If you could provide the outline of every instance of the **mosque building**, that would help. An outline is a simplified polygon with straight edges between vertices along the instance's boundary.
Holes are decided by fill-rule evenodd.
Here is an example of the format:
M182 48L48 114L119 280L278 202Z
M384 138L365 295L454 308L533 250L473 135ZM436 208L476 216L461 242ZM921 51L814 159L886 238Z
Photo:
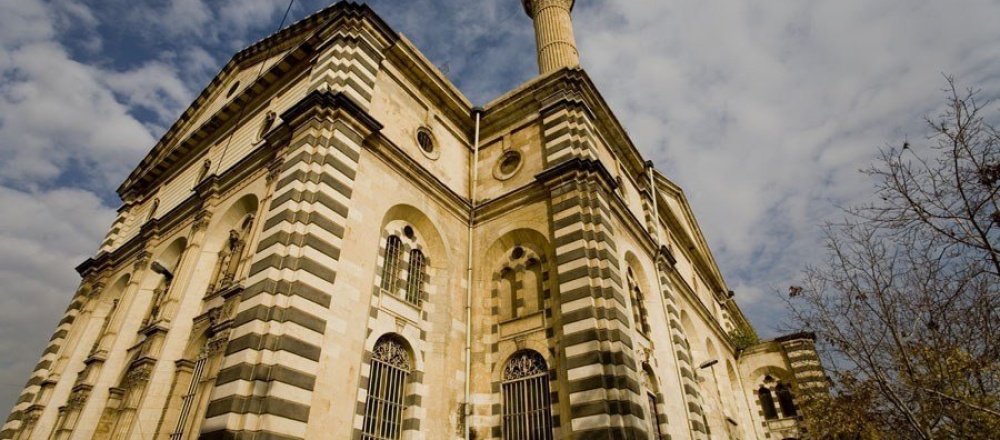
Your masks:
M580 64L571 21L574 0L522 0L535 29L539 75L484 106L476 108L418 49L365 5L341 1L236 53L121 185L118 216L96 254L76 268L83 279L0 434L0 439L229 440L356 439L375 440L794 439L805 432L796 399L827 386L811 334L798 334L760 342L721 275L682 190L643 157Z

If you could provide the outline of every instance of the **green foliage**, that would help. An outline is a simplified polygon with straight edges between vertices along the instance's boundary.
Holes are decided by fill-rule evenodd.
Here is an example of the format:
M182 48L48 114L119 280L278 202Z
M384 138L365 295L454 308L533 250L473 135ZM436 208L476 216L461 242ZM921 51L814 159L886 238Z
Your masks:
M759 339L753 331L743 326L739 326L739 327L729 332L729 337L737 349L738 350L744 350L758 343Z

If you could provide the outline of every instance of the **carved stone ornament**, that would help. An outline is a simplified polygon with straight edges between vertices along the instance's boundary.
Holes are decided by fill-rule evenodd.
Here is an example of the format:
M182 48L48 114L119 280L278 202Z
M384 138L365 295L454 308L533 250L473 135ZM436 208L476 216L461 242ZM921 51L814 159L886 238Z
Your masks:
M24 427L28 428L33 427L40 417L44 409L44 406L38 405L33 405L25 411L23 418Z
M133 265L134 270L142 270L146 268L150 262L152 254L147 251L143 251L138 254L135 262Z
M73 392L70 396L67 403L67 407L71 410L79 409L83 407L89 398L90 396L90 388L82 388Z
M195 222L193 223L192 228L194 231L198 231L206 229L210 223L212 215L211 211L203 210L198 213L195 218Z
M126 387L131 389L143 382L148 381L152 371L152 364L147 363L134 366L127 374L125 380Z
M205 356L210 357L215 355L224 351L228 343L230 331L226 330L219 333L207 341L205 348Z
M270 183L277 179L281 172L284 162L283 160L276 160L268 165L268 172L266 178L266 182Z
M90 284L90 289L87 294L88 298L95 298L99 297L104 287L104 282L94 282Z
M234 300L227 300L222 307L222 313L220 317L220 321L224 321L229 320L235 318L237 310L238 301Z
M531 351L527 351L513 357L507 364L503 373L503 379L507 381L521 379L547 373L547 369L546 364L543 358L539 353Z
M409 371L411 367L409 355L405 347L397 341L390 339L386 339L377 344L373 351L373 359L403 370Z
M636 348L636 357L639 363L644 363L648 364L651 360L651 350L644 348Z
M218 306L220 307L215 307L209 310L207 314L207 317L209 321L209 326L213 326L217 324L222 316L223 310L223 306Z

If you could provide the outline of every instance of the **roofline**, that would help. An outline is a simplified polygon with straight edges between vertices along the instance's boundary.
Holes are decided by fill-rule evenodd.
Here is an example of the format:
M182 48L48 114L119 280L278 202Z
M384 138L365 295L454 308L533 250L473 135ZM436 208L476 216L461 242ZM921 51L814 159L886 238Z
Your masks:
M213 118L191 131L191 126L207 107L219 89L240 66L259 60L262 55L278 52L275 48L290 51L259 77L257 81L264 81L281 67L287 68L289 64L300 63L314 51L317 44L315 40L327 26L346 16L352 16L369 23L380 36L390 43L385 54L403 63L406 76L428 85L427 90L440 98L450 112L449 116L461 126L465 118L471 119L472 105L460 90L407 39L394 31L370 6L350 1L340 1L256 42L235 54L164 134L116 190L122 201L141 196L146 189L138 185L144 181L158 178L146 179L147 175L156 170L157 165L168 159L176 149L197 135L205 137L212 135L232 120L212 125ZM224 112L231 107L236 108L249 106L261 97L270 87L270 83L258 88L256 83L246 87L218 112ZM189 131L189 135L181 140L180 136ZM204 127L209 133L201 132Z

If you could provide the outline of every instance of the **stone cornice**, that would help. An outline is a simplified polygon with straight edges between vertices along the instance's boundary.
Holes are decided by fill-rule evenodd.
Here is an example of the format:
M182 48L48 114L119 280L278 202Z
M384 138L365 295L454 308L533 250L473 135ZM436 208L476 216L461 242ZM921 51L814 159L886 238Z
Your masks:
M216 195L226 193L240 186L245 185L266 173L268 164L273 158L275 150L268 143L264 143L221 175L211 175L197 185L191 195L150 223L155 225L157 236L172 236L182 229L199 221L198 213L203 210L205 201ZM84 277L119 267L147 248L149 243L147 234L140 233L108 252L104 252L87 259L76 267L76 271ZM141 229L145 230L153 227L144 225Z
M580 172L587 172L596 173L612 192L618 186L618 182L607 169L601 161L589 159L574 158L546 169L536 175L535 179L540 182L547 184L558 179Z
M366 135L380 131L384 126L376 120L365 110L352 99L343 93L324 91L313 91L279 116L284 123L293 130L298 127L304 125L308 119L333 119L349 121L360 132Z
M538 4L544 2L548 2L557 1L561 3L566 3L564 2L569 1L569 11L573 9L575 5L575 0L522 0L522 5L524 9L528 16L533 18L534 13L532 8L533 4Z
M161 179L195 151L207 148L207 140L237 123L242 109L255 107L272 95L275 85L283 86L288 84L287 78L296 76L298 72L309 68L317 46L323 43L322 29L342 27L348 22L363 23L388 45L394 45L400 37L366 5L342 1L296 23L287 28L260 41L235 55L163 136L117 190L122 199L135 198L154 188ZM287 51L281 59L261 74L256 83L248 85L207 121L192 131L191 126L200 116L214 99L219 99L220 90L239 69L269 53L277 54Z
M539 202L545 201L550 199L550 192L542 185L535 181L509 191L498 197L489 200L483 201L476 207L475 225L478 226L510 212L520 207Z
M423 191L453 215L465 221L470 217L471 205L467 199L454 191L448 186L384 135L379 134L368 139L364 144L364 148Z
M724 293L728 293L728 287L723 278L720 270L696 220L689 204L682 190L658 171L654 171L654 177L657 187L659 218L673 233L672 235L679 245L677 251L684 255L696 270L708 276L709 285L705 286L712 290L714 299L719 302L718 295ZM749 329L753 328L735 300L725 301L722 305L730 314L734 324ZM682 211L680 217L671 209L665 194L676 200Z
M697 269L707 275L713 291L727 291L728 289L709 247L695 218L687 199L682 190L657 171L653 172L657 187L659 217L674 232L673 236L681 247L678 251L685 255ZM669 194L681 208L682 213L677 213L671 210L665 194ZM682 234L678 232L686 232Z
M439 69L435 66L407 39L401 35L399 42L386 52L387 58L398 71L413 83L420 92L427 94L432 104L469 139L473 138L474 122L472 114L472 104L444 75ZM388 71L393 74L396 72Z
M614 115L592 81L582 68L566 68L538 77L488 104L485 108L481 130L481 138L488 139L527 118L536 117L541 114L544 109L568 100L574 104L584 107L592 117L598 133L632 176L641 176L645 171L645 162L623 127Z
M124 200L132 198L140 199L177 169L178 164L190 159L210 146L210 141L222 133L235 129L242 108L256 108L272 95L275 87L287 87L290 83L278 82L279 78L295 77L310 66L305 61L308 55L306 49L301 47L285 56L264 73L256 83L249 85L205 122L195 129L183 139L179 139L199 117L214 95L206 89L164 135L117 190L120 197Z

